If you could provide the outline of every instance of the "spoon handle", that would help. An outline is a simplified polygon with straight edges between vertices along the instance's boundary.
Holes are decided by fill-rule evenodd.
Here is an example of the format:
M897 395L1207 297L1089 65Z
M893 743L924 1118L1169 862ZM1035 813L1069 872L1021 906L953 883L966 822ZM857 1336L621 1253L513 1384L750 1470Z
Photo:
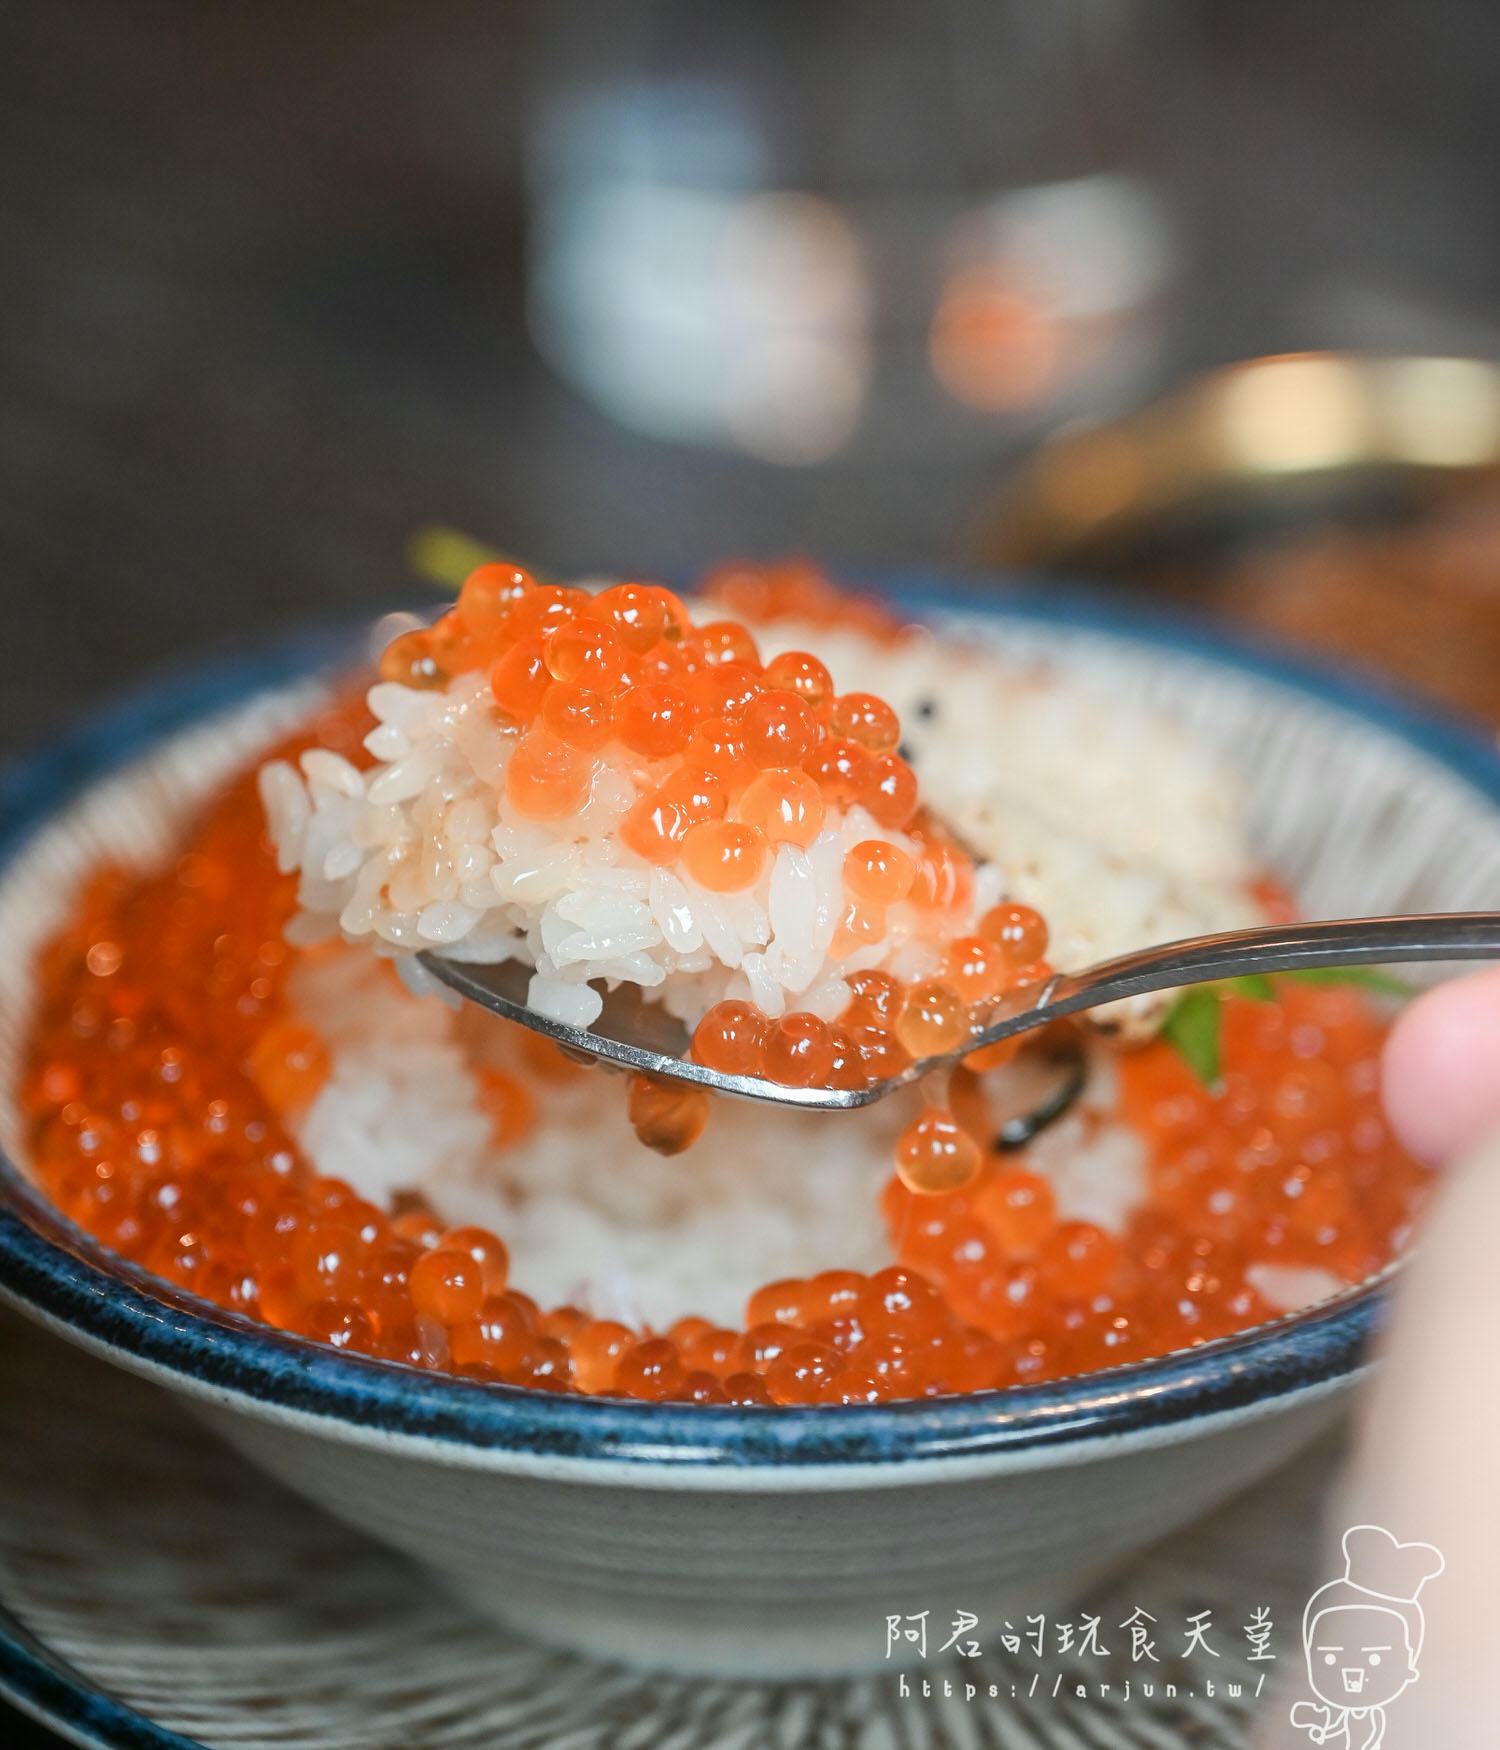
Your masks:
M1239 976L1372 963L1453 961L1462 959L1500 957L1500 912L1458 912L1439 914L1364 918L1266 926L1142 949L1073 974L1056 974L1037 994L1021 993L1011 1007L965 1046L969 1051L1053 1019L1136 995Z

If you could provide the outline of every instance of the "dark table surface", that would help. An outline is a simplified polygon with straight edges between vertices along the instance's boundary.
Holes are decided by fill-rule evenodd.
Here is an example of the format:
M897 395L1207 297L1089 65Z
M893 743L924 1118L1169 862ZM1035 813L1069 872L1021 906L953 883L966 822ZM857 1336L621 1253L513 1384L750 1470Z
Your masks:
M331 8L233 0L205 9L181 1L13 0L0 14L0 753L34 742L98 697L212 645L306 616L363 612L403 591L402 548L415 525L440 519L488 536L555 569L679 570L735 549L809 548L848 564L941 559L1004 455L1001 445L887 466L865 453L798 471L630 436L553 378L532 353L522 319L519 151L513 127L532 7L453 0ZM1500 16L1477 0L1420 9L1371 0L1269 0L1254 9L1164 8L1150 150L1183 223L1187 267L1165 372L1259 351L1335 343L1493 351L1492 299L1500 248L1491 190L1500 129L1492 99ZM0 1744L17 1749L54 1741L0 1709Z
M680 569L737 549L808 548L844 562L929 560L949 553L1004 444L883 463L861 449L818 468L782 468L632 436L557 382L531 351L523 323L517 109L530 7L451 0L355 8L15 0L0 15L0 590L5 612L0 748L34 740L86 702L185 653L303 615L356 610L400 591L405 537L420 522L442 519L490 536L552 568ZM1255 9L1165 8L1147 160L1159 170L1184 232L1185 268L1164 375L1242 354L1322 343L1487 346L1500 228L1488 191L1500 136L1488 71L1500 66L1500 15L1474 0L1421 10L1367 0L1270 0Z

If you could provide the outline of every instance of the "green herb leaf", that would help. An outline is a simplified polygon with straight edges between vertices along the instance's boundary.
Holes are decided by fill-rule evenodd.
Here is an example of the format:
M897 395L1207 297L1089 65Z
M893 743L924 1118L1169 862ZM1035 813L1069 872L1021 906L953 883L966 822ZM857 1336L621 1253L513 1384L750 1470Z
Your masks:
M1296 969L1280 975L1306 983L1332 985L1349 985L1387 996L1409 997L1415 994L1417 987L1407 980L1376 967L1360 966Z
M1276 997L1274 980L1254 973L1184 990L1170 1009L1162 1026L1162 1037L1177 1051L1197 1078L1208 1088L1216 1087L1221 1077L1221 996L1233 994L1255 1002L1274 1002ZM1299 969L1275 975L1312 984L1355 986L1375 994L1405 998L1415 994L1416 986L1377 967L1354 966Z
M1199 986L1185 991L1172 1006L1163 1025L1162 1035L1178 1052L1204 1086L1212 1088L1219 1082L1221 1073L1220 1029L1221 1017L1221 1001L1217 990L1209 986Z

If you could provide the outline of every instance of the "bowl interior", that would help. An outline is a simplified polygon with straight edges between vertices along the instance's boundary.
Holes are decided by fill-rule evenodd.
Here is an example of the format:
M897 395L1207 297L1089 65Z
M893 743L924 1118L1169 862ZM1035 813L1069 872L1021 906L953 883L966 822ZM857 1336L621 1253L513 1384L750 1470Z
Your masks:
M0 808L0 1146L13 1164L0 1173L0 1289L94 1342L192 1381L211 1359L219 1383L266 1401L471 1443L549 1451L673 1454L693 1463L825 1462L1014 1446L1218 1409L1349 1370L1373 1318L1368 1290L1185 1354L1083 1379L929 1404L752 1414L557 1398L452 1380L322 1351L156 1285L48 1212L23 1185L25 1146L14 1094L30 1002L32 950L57 926L78 883L101 857L147 863L168 849L188 807L309 710L335 645L311 635L168 682L98 718L13 774ZM936 596L940 624L1019 656L1043 659L1169 712L1237 772L1245 787L1252 839L1266 863L1314 916L1480 907L1500 889L1500 756L1477 735L1381 690L1225 636L1054 593L974 596L951 590Z

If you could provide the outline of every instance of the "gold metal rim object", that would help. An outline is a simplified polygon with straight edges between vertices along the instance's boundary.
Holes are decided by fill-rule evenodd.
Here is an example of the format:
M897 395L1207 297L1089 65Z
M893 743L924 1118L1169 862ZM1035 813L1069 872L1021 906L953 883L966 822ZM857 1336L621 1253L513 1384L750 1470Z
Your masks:
M1130 416L1058 432L991 497L967 542L971 556L986 562L1037 568L1097 561L1137 546L1148 533L1195 513L1248 514L1257 506L1299 495L1313 502L1377 476L1424 494L1500 469L1500 366L1461 357L1387 357L1325 352L1281 355L1245 361L1207 374Z

